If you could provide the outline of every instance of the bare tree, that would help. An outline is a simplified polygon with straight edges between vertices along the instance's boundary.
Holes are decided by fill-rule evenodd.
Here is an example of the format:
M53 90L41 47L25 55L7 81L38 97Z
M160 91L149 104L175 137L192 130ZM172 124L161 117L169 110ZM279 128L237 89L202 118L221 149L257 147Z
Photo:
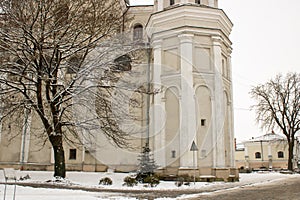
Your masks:
M294 146L296 138L296 134L300 129L300 73L288 73L286 76L278 75L273 79L264 84L262 84L252 88L251 92L252 98L254 98L258 103L252 107L256 110L257 122L264 128L279 128L286 137L288 142L288 149L289 153L288 158L288 169L293 171L293 156Z
M92 140L93 135L83 135L81 130L103 129L102 133L106 135L113 143L120 147L126 147L128 135L121 130L117 123L116 114L111 109L107 95L109 91L100 76L108 77L111 73L110 80L118 80L120 70L125 73L130 68L120 69L120 61L115 59L129 51L129 47L124 48L123 40L115 36L124 28L124 11L119 0L18 0L0 0L0 7L1 14L0 41L1 64L0 73L0 97L2 102L1 121L17 113L24 113L24 109L36 113L44 127L45 133L54 150L55 170L54 176L65 177L65 162L63 141L81 144ZM95 116L74 117L74 108L84 109L88 110L93 108L87 106L90 100L86 94L97 96L98 109ZM100 125L95 123L94 119L101 120ZM109 38L109 42L104 42ZM114 65L114 70L110 69ZM106 90L105 95L102 90Z

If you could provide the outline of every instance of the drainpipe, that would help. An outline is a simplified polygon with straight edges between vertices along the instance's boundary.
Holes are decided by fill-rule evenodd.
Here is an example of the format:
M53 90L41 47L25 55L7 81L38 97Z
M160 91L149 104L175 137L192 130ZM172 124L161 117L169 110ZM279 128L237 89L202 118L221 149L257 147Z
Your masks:
M146 109L146 124L147 128L146 133L146 147L150 148L149 147L150 129L149 125L150 127L150 91L151 87L150 78L150 70L151 64L150 66L151 58L151 51L150 44L150 40L148 37L147 50L147 58L148 56L147 65L147 88Z
M264 160L263 154L264 156L263 149L263 141L262 140L260 141L261 145L261 158L263 162Z

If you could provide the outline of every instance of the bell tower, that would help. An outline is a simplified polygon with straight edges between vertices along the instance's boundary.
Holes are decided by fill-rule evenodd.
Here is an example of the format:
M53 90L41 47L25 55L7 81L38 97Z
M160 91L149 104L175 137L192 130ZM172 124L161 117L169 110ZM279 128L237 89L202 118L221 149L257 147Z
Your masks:
M153 135L153 146L155 158L164 173L189 173L196 167L198 175L210 175L226 179L233 175L239 176L234 168L233 110L232 101L231 60L232 43L229 38L233 24L224 12L218 8L218 0L156 0L154 7L155 12L150 17L146 29L153 51L152 81L154 86L160 93L154 95L152 104L151 131ZM195 158L190 149L194 141L198 148Z

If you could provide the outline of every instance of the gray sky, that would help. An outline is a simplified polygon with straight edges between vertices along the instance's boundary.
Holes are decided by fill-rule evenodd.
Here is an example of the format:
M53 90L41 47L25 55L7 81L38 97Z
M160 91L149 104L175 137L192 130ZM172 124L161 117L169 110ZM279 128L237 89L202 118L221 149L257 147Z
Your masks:
M234 24L233 30L230 38L233 43L232 63L233 73L234 118L235 136L238 141L244 140L264 134L268 131L266 130L261 130L255 122L255 112L248 109L255 103L250 97L249 92L251 87L267 81L279 73L284 74L288 72L300 72L300 0L253 0L249 1L241 0L219 0L219 7L225 11ZM152 4L154 0L131 0L131 4Z

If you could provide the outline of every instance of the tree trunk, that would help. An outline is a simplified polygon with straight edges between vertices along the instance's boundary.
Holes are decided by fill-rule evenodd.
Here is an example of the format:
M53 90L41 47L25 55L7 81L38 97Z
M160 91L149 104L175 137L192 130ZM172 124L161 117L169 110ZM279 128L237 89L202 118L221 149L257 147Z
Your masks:
M65 163L65 158L64 151L62 143L62 137L60 136L52 136L50 140L52 144L54 152L54 161L55 159L54 168L54 177L58 177L65 178L66 174Z
M294 146L294 142L295 141L291 140L288 145L289 145L288 152L289 153L288 158L288 170L294 171L293 170L293 154Z

